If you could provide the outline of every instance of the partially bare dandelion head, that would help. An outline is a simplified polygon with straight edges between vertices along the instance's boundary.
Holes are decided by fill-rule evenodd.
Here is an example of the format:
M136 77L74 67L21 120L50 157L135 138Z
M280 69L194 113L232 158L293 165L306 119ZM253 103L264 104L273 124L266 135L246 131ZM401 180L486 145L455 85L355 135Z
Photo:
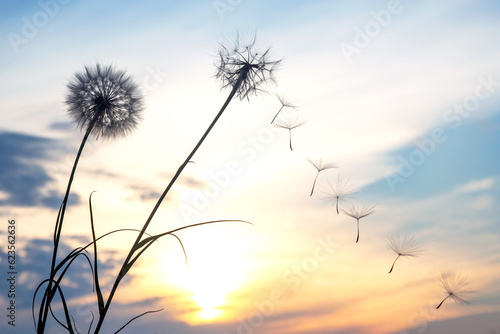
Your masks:
M415 241L413 237L406 237L402 238L398 235L392 235L387 238L387 242L390 248L393 252L397 254L397 256L392 265L390 269L389 273L391 273L398 258L401 257L417 257L421 255L423 251L420 247Z
M115 69L112 65L102 65L98 63L94 66L85 66L84 71L76 73L72 80L67 85L69 90L65 102L68 107L69 114L79 127L87 130L91 127L90 132L99 137L112 137L125 136L133 130L141 119L141 114L144 108L143 99L138 87L124 71Z
M440 281L446 295L444 299L441 302L436 308L437 309L449 298L454 300L459 303L466 305L471 304L470 299L472 294L476 292L476 291L469 289L470 282L464 277L460 273L456 274L452 272L442 272L441 274Z
M271 60L271 49L268 48L262 52L255 51L256 35L250 41L245 43L241 41L238 34L232 47L220 44L219 53L219 64L216 65L217 69L216 78L222 79L222 88L226 88L237 89L236 96L241 100L261 91L260 85L269 81L275 82L274 73L282 60Z

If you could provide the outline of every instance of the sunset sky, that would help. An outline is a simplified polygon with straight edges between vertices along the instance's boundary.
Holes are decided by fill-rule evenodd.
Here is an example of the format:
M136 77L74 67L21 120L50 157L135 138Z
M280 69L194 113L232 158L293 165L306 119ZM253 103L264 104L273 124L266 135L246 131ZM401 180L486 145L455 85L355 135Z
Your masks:
M231 334L378 334L437 333L441 334L500 333L500 38L500 4L493 0L397 1L94 1L44 0L26 2L3 1L0 5L0 217L1 273L7 275L7 221L17 221L17 322L12 328L3 315L0 327L12 333L34 333L30 302L37 285L49 275L53 227L82 133L70 120L64 103L69 79L86 65L111 64L128 72L140 87L146 104L141 124L130 136L113 140L91 139L86 146L75 177L63 232L62 256L91 240L88 198L93 191L93 212L97 235L121 228L140 229L166 186L214 117L229 93L215 77L219 44L231 46L238 32L243 41L257 35L256 49L272 48L271 59L283 59L274 84L261 87L267 92L242 101L234 99L172 189L152 221L148 233L160 233L191 224L216 220L243 220L253 223L227 222L187 229L176 234L185 246L188 263L176 238L163 238L145 253L116 294L103 333L113 333L131 318L149 310L163 310L136 320L122 333ZM65 287L71 310L83 334L97 308L89 266L83 259L69 272ZM99 242L100 270L104 292L108 290L137 234L123 231ZM439 278L448 271L469 280L470 306L447 299L439 309L435 308L446 295ZM397 255L386 243L389 237L412 238L422 251L419 257L399 257L391 274L387 273ZM289 131L270 124L281 105L277 94L296 106L283 108L279 118L306 122L290 132L294 151L289 148ZM355 192L336 211L333 194L340 182ZM361 219L358 243L356 220L346 214L354 207L374 207L374 213ZM317 170L310 161L336 164L319 172L314 193L310 196ZM0 281L2 309L8 303L6 279ZM47 332L63 333L54 322Z

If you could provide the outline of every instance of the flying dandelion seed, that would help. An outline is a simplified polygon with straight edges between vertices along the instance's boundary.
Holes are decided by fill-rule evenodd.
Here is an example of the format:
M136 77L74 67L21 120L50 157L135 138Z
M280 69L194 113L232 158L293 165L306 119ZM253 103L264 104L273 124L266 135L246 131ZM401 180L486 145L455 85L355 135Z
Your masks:
M305 124L307 122L305 121L299 121L297 116L292 118L278 119L278 121L273 125L279 128L288 129L289 131L289 146L291 151L293 151L291 130L292 130Z
M317 171L316 176L315 176L311 191L310 196L312 196L314 191L315 185L320 172L324 170L335 168L339 168L338 167L335 163L323 163L322 159L320 158L319 160L315 160L307 159L316 169Z
M457 276L456 274L451 272L442 272L441 275L440 281L445 292L446 296L439 304L436 309L440 308L444 301L449 298L454 300L459 303L466 305L470 304L470 295L477 291L467 289L470 282L465 279L465 277L462 277L460 272Z
M374 211L375 205L369 206L370 205L360 206L351 205L347 210L342 209L343 212L347 215L357 220L357 233L356 244L359 240L359 220L370 215L374 213Z
M98 63L94 67L86 66L83 72L76 73L73 79L67 85L69 92L66 97L69 115L81 129L87 129L98 137L110 137L125 136L133 130L141 119L141 114L144 107L142 97L137 86L130 77L123 70L117 70L111 65L102 65Z
M235 40L234 47L230 48L220 43L219 56L220 64L215 66L217 69L216 78L221 79L223 83L222 88L232 88L237 87L236 92L236 96L241 100L248 98L252 94L256 95L258 91L263 91L258 87L263 83L267 83L268 81L275 82L273 74L281 62L281 60L270 60L271 53L271 49L269 48L262 52L257 52L254 50L256 39L256 35L249 43L243 44L238 35Z
M285 97L276 93L275 95L278 99L281 104L281 106L280 108L274 117L271 122L271 124L273 124L275 120L283 109L286 107L289 108L296 109L297 107L289 101L285 99Z
M387 240L388 244L392 251L396 253L397 256L392 265L389 272L390 273L392 272L396 262L400 257L419 257L423 251L415 241L413 237L405 237L402 239L398 236L389 236Z
M339 173L335 186L328 182L330 189L330 193L329 191L324 199L329 202L331 202L335 205L337 214L339 214L339 210L340 204L349 203L350 200L353 194L354 194L358 191L350 185L350 178L344 179L341 178Z

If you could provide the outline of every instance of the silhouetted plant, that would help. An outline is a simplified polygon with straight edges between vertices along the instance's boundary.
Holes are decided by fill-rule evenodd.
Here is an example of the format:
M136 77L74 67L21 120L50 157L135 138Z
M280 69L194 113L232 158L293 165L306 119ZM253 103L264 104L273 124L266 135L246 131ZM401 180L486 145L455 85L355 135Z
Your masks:
M470 295L477 291L467 289L470 282L465 279L460 273L456 274L452 272L442 272L440 280L446 296L439 304L436 309L440 308L444 301L449 298L454 300L459 303L466 305L470 304Z
M291 151L293 151L292 144L292 139L291 130L292 130L305 124L307 122L305 121L299 121L298 117L289 117L285 118L279 118L274 125L279 128L281 128L289 130L289 146Z
M97 137L114 138L127 135L135 128L140 120L143 109L143 98L131 77L122 70L117 70L111 65L104 66L98 63L94 66L86 66L83 72L76 73L74 78L67 84L69 91L65 101L68 106L69 115L85 133L76 156L68 182L66 191L56 221L54 235L54 245L49 278L40 284L47 284L39 309L38 320L35 324L38 333L44 332L48 314L51 310L51 302L58 291L61 295L59 284L63 274L57 278L57 271L61 269L63 264L68 263L64 260L56 265L56 259L67 205L71 187L82 151L90 135L93 134ZM68 321L68 331L72 332L71 321Z
M133 130L141 119L141 114L143 110L143 99L136 84L123 70L117 70L111 65L102 65L98 63L94 67L86 66L83 72L77 72L72 80L67 85L69 92L66 97L66 102L69 114L81 129L92 132L97 137L112 137L125 136Z
M313 160L309 159L307 160L316 168L317 172L315 177L313 183L311 191L310 196L312 196L314 191L315 185L320 172L324 170L335 168L339 168L338 167L335 163L323 163L322 158L321 158L317 160Z
M404 237L402 240L400 236L394 235L393 236L389 236L387 241L389 246L391 250L397 254L397 256L392 265L389 271L391 273L397 260L401 257L416 257L420 256L423 251L420 247L415 241L413 237L407 238L409 237Z
M354 205L350 205L346 210L342 209L343 212L347 215L357 220L357 233L356 244L359 240L359 220L368 216L374 213L375 212L374 210L375 206L373 204L372 206L368 205L360 206Z
M349 203L352 197L357 191L350 183L350 178L344 179L341 178L339 173L335 186L328 182L330 190L324 198L327 202L332 202L335 206L337 214L339 214L340 204L343 203Z
M261 53L254 50L256 38L245 44L237 37L233 47L220 45L216 77L222 80L222 88L231 88L230 92L218 113L163 191L141 229L136 231L138 235L127 255L107 297L103 296L100 288L97 256L97 241L107 235L128 230L122 229L110 232L100 237L95 235L91 198L89 196L89 204L92 242L85 246L77 248L56 264L57 246L60 239L65 211L71 186L79 159L86 141L91 133L98 137L113 138L130 133L141 119L140 114L143 109L142 98L131 78L122 71L117 71L111 66L103 66L98 64L94 67L86 67L82 73L77 73L72 81L68 84L69 92L66 99L70 115L81 129L86 130L70 176L66 193L57 218L54 235L54 249L50 277L40 283L34 294L32 311L37 333L44 333L49 312L54 320L70 333L78 332L69 312L61 285L62 280L71 264L82 255L90 264L97 301L98 311L94 333L99 333L108 312L114 296L120 283L143 253L157 240L168 235L175 237L181 245L185 256L185 251L181 241L174 233L189 228L209 224L224 222L248 222L241 220L219 220L197 223L154 235L148 235L146 231L160 205L186 166L195 154L233 98L246 99L262 90L261 85L268 82L274 82L273 74L281 60L270 60L270 48ZM61 299L64 320L59 319L53 312L51 304L56 293ZM38 291L47 284L39 309L38 322L35 318L35 301ZM118 333L132 321L155 310L145 312L133 318L120 328ZM93 262L86 252L93 245L94 257ZM94 313L88 329L89 334L94 322Z
M283 109L283 108L287 107L289 108L296 109L297 107L290 101L285 99L285 97L276 93L277 94L275 94L281 104L281 107L273 118L271 122L271 124L273 124L275 120Z
M275 82L273 74L281 62L281 60L270 60L271 53L271 49L268 48L262 52L255 51L256 35L252 40L247 43L243 43L237 34L233 48L220 43L219 54L219 64L216 65L217 69L216 78L222 79L222 88L230 88L231 92L228 101L230 101L235 94L240 100L247 98L252 94L257 94L257 92L263 90L258 86L269 81Z
M175 174L159 198L157 202L142 228L136 240L132 246L125 260L122 265L120 272L114 283L107 300L101 312L100 317L97 323L95 333L98 333L111 304L111 302L120 282L144 251L151 246L153 242L159 238L170 234L176 230L171 231L143 239L142 238L151 221L163 200L182 172L187 164L188 164L218 120L234 97L238 97L241 100L247 98L256 93L263 90L259 87L264 83L271 82L275 82L273 74L281 60L270 60L270 50L269 48L261 53L254 50L256 40L255 36L249 43L245 44L240 41L239 36L237 36L233 47L229 47L221 44L219 50L219 64L215 66L217 67L216 77L222 81L222 88L231 88L230 92L224 103L214 119L186 159L180 166ZM194 224L187 227L193 227L208 223L221 222L219 221Z

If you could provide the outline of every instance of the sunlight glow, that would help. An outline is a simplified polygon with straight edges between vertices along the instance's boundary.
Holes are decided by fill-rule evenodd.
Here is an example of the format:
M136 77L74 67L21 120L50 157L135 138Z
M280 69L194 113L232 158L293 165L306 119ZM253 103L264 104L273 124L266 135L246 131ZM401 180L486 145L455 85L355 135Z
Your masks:
M238 237L223 239L228 241L216 243L209 241L217 239L211 237L211 233L217 233L221 239L221 234L235 234L235 231L227 231L210 231L191 235L185 239L188 252L188 267L181 270L169 270L165 272L164 277L186 292L188 298L196 304L198 310L193 314L189 315L189 321L196 321L223 318L224 312L220 309L228 303L227 296L231 293L245 284L245 277L248 270L249 262L244 253L247 249L246 243L248 239ZM197 247L189 246L187 243L192 243ZM179 260L179 266L183 265Z

